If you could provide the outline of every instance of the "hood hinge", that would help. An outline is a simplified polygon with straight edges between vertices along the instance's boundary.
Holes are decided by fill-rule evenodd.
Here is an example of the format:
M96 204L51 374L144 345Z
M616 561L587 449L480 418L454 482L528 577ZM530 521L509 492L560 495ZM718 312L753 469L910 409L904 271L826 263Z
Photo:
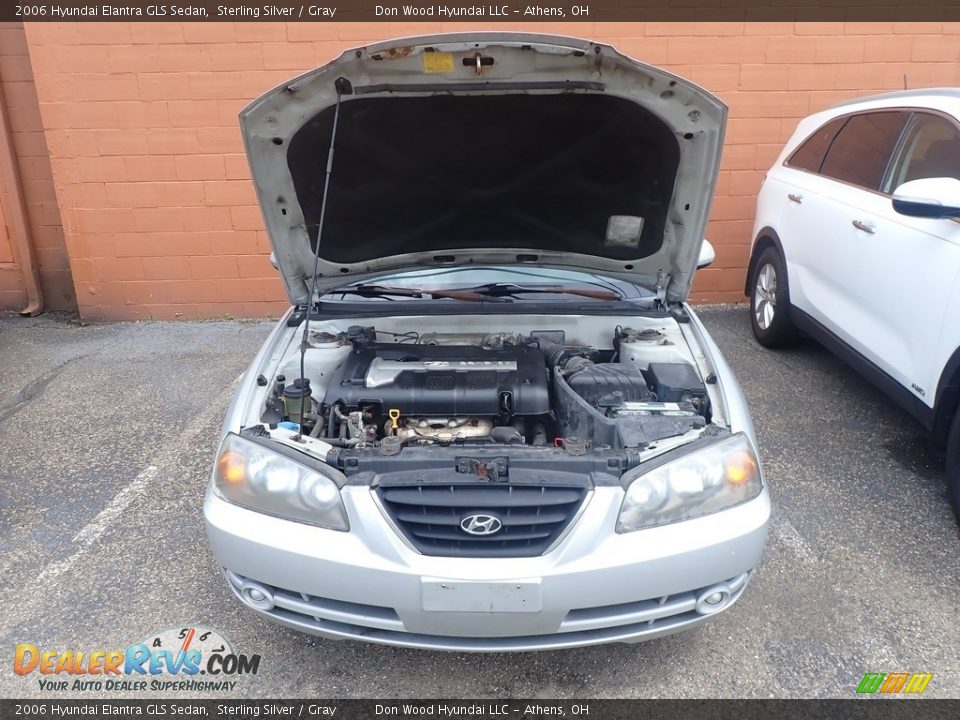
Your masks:
M658 270L657 283L655 290L660 308L666 308L667 288L671 279L670 275L664 273L662 269Z

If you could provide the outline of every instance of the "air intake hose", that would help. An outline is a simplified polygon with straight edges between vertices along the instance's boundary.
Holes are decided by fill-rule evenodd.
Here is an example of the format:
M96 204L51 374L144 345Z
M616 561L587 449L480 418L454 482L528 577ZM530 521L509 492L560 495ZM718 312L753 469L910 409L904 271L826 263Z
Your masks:
M543 352L549 368L559 367L561 371L565 376L576 372L590 365L595 364L590 360L580 355L573 354L563 345L542 339L537 340L539 346Z

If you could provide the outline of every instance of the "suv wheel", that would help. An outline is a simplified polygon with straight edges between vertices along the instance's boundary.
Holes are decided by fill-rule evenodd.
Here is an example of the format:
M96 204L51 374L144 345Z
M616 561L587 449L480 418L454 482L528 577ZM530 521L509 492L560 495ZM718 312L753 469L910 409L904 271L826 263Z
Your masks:
M751 323L754 335L760 344L769 347L781 347L793 343L797 337L797 332L789 315L789 298L785 263L775 248L769 247L762 252L756 262L750 298L751 302Z
M946 457L946 475L948 496L958 520L960 522L960 410L959 408L953 420L947 440Z

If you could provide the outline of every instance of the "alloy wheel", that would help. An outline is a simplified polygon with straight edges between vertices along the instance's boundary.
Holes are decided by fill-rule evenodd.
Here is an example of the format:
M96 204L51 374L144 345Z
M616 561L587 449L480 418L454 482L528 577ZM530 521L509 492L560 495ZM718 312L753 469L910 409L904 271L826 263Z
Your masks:
M767 263L762 266L757 273L754 297L754 312L758 326L764 330L769 329L774 319L776 309L777 291L777 277L776 270L772 264Z

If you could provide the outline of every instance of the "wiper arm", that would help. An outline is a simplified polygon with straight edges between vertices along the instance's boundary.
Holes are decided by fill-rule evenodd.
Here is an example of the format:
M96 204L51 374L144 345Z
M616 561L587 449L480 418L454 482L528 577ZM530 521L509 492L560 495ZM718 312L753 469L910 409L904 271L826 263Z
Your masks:
M566 294L606 301L616 301L624 299L622 295L611 290L591 289L558 285L530 287L509 283L492 283L465 289L457 292L473 292L488 297L501 297L522 294Z
M531 287L510 283L490 283L467 288L455 289L439 289L429 290L370 284L361 284L339 289L330 293L336 295L342 294L357 295L363 297L378 297L437 298L452 299L470 302L510 302L510 296L524 294L566 294L604 301L622 301L624 296L611 290L582 288L557 285Z
M342 294L358 295L362 297L383 297L392 296L414 298L418 299L426 297L452 299L470 302L510 302L509 298L499 297L479 292L474 289L426 290L369 284L362 284L339 289L330 293L335 295Z

